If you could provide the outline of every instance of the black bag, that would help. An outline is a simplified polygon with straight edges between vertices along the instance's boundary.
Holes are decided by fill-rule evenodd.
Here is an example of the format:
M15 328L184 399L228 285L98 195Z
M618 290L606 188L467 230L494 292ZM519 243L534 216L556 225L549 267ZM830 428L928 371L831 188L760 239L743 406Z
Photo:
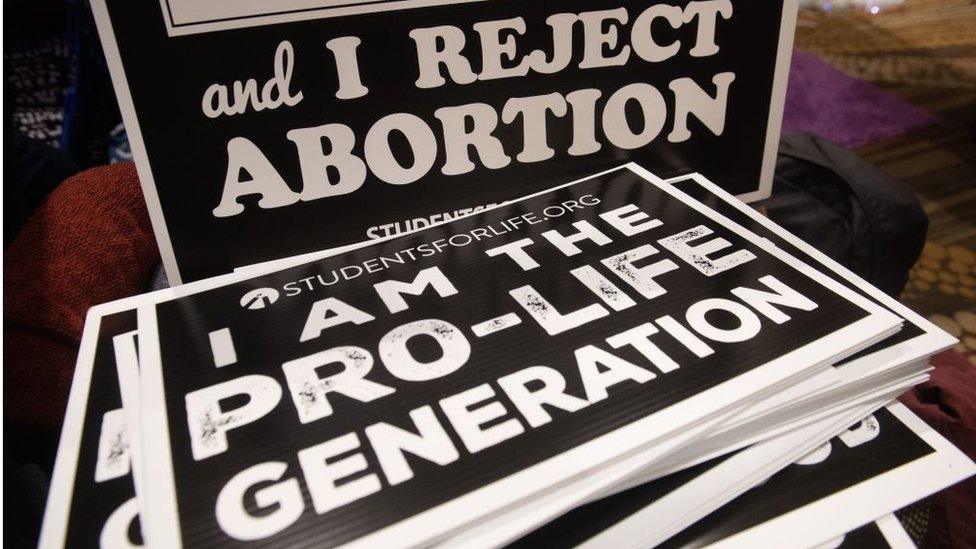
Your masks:
M928 228L928 220L917 197L904 185L847 150L822 138L805 134L785 136L781 141L771 197L756 206L764 206L770 218L891 296L898 297L908 280L908 273L920 255Z

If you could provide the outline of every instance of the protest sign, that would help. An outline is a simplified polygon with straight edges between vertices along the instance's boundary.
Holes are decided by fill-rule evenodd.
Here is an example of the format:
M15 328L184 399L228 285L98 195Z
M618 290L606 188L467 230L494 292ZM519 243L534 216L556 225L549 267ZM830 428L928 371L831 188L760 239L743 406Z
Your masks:
M856 406L853 416L841 421L841 427L869 413L885 402L926 378L927 357L951 345L954 338L766 218L753 209L732 197L699 174L671 178L672 187L707 205L714 210L713 219L719 214L788 252L797 258L820 267L835 280L875 303L907 320L902 330L848 359L838 362L835 371L841 376L827 390L817 389L818 395L812 399L809 383L819 378L812 378L785 388L772 398L766 399L689 446L670 455L665 461L649 465L649 470L633 476L606 495L660 478L667 470L676 471L768 438L777 433L790 433L772 447L779 447L800 435L797 426L835 417L838 410ZM514 511L479 526L479 542L492 538L511 540L519 522L538 525L545 521L523 512ZM673 520L680 506L669 500L657 502L652 514L654 526L660 527L667 520ZM705 492L725 486L724 482L741 483L744 479L728 479L723 475L715 477L716 470L703 487L692 489L693 496L681 504L696 502ZM751 468L770 448L756 454L756 447L738 456ZM750 425L736 425L759 410L776 410L776 415L744 421ZM466 533L464 538L452 539L448 546L470 542L474 533ZM598 525L604 517L600 513L586 518L590 526ZM577 514L575 520L556 522L556 528L566 524L571 528L581 519ZM548 529L542 529L547 533L541 536L530 536L530 545L551 534ZM615 505L612 499L602 501L596 508ZM668 477L670 481L683 478L681 472ZM582 483L577 483L578 492L584 490ZM605 474L610 468L604 467L599 474ZM276 262L287 266L289 261Z
M769 196L796 15L796 0L770 3L724 0L634 2L629 0L543 2L536 0L331 2L323 0L291 0L269 4L181 0L93 0L92 5L167 274L172 284L229 272L235 267L405 232L547 188L551 181L570 180L632 160L664 176L697 170L721 179L727 190L748 200Z
M976 473L976 465L901 404L894 403L857 423L844 433L660 545L666 548L697 547L779 547L799 539L811 546L826 542ZM531 547L543 540L557 546L604 547L636 547L643 531L653 522L644 511L690 482L710 474L720 465L736 457L732 456L714 460L579 508L512 544L516 547Z
M721 187L700 174L691 174L670 179L670 183L683 192L725 216L735 223L769 240L786 251L812 264L823 265L826 271L832 271L834 278L854 291L907 320L902 330L846 359L837 365L844 365L881 350L888 349L891 357L901 357L906 355L909 359L926 357L950 346L957 341L953 337L901 303L856 275L822 252L786 230L762 214L726 193Z
M884 514L897 510L972 475L976 470L973 462L901 404L893 403L854 426L847 432L778 474L771 479L667 542L664 547L700 546L719 541L720 547L752 547L782 544L791 539L804 539L814 543L827 541Z
M741 233L643 170L629 165L431 228L260 277L202 281L131 301L139 306L143 427L155 435L144 439L153 543L195 545L250 540L336 545L353 542L410 544L431 541L465 524L723 412L765 390L839 358L894 331L900 320L763 240Z
M89 316L81 346L51 485L39 544L40 548L83 547L121 548L142 545L142 539L131 455L133 444L120 390L119 365L124 362L137 363L136 310L131 310L103 316L95 314Z
M670 179L675 188L706 204L735 224L746 228L800 259L822 267L836 280L867 298L906 319L905 327L897 333L857 354L854 360L846 359L838 363L836 371L842 375L842 382L814 401L819 409L818 415L832 415L838 393L853 391L870 400L885 392L895 396L918 381L919 372L924 372L926 357L954 343L954 338L883 293L757 212L729 195L698 174ZM650 540L656 535L646 517L653 517L654 527L661 527L663 515L672 516L681 505L696 504L708 492L743 483L743 479L734 478L711 467L708 477L703 475L701 467L672 475L655 485L683 485L682 490L693 495L684 499L673 489L663 490L671 494L666 498L660 498L629 520L630 528L616 537L637 542ZM529 545L540 539L557 539L568 544L570 540L557 537L561 535L574 535L577 542L595 534L620 518L613 519L612 508L628 515L626 500L610 498L590 507L585 528L580 528L582 514L574 513L567 520L560 520L523 540ZM687 465L697 463L709 453L701 454L702 442L697 442L693 447L670 456L667 461ZM775 401L794 402L806 398L798 383L763 404ZM755 447L735 457L751 467L758 458L753 455ZM733 448L741 446L748 436L732 436ZM638 476L627 481L626 486L636 486L642 482ZM736 461L724 460L722 467L727 468ZM657 478L653 473L644 482ZM602 536L597 540L606 541Z

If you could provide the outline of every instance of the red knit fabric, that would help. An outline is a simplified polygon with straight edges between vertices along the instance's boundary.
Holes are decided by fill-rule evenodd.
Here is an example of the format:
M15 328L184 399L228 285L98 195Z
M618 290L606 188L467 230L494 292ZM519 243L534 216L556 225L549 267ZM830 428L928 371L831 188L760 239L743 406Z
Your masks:
M932 364L935 368L929 381L916 387L899 399L929 425L949 440L972 459L976 460L976 368L962 355L953 351L947 351L933 357ZM973 520L976 515L976 477L972 477L929 498L928 502L932 507L930 522L922 548L976 548L976 524Z
M31 217L23 231L4 253L4 413L7 418L49 426L58 426L62 420L86 313L90 306L145 292L159 256L134 164L123 163L90 169L68 179L57 188Z

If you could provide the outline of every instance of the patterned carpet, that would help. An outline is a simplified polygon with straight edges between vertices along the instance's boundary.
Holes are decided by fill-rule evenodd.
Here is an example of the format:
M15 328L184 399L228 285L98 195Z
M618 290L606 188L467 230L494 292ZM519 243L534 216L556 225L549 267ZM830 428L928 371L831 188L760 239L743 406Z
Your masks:
M59 146L64 121L63 110L64 95L69 83L69 48L66 40L54 38L42 38L4 48L5 82L11 95L11 117L13 126L27 136L40 140L54 147Z
M976 4L971 0L908 0L903 6L874 15L857 11L829 13L803 9L798 23L797 48L813 53L849 75L862 78L936 115L940 121L926 129L858 148L857 153L911 187L920 197L931 222L927 245L901 300L962 340L958 348L976 365Z
M921 258L912 272L910 281L902 296L902 301L911 305L917 310L926 312L929 319L962 341L955 347L976 365L976 256L972 249L960 246L945 246L929 241Z

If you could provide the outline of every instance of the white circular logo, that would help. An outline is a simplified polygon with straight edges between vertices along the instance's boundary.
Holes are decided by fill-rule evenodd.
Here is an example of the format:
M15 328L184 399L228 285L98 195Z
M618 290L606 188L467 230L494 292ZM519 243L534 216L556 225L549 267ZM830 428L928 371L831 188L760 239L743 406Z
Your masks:
M240 305L244 308L253 310L262 309L275 303L279 297L279 292L273 288L261 288L250 291L241 298Z

